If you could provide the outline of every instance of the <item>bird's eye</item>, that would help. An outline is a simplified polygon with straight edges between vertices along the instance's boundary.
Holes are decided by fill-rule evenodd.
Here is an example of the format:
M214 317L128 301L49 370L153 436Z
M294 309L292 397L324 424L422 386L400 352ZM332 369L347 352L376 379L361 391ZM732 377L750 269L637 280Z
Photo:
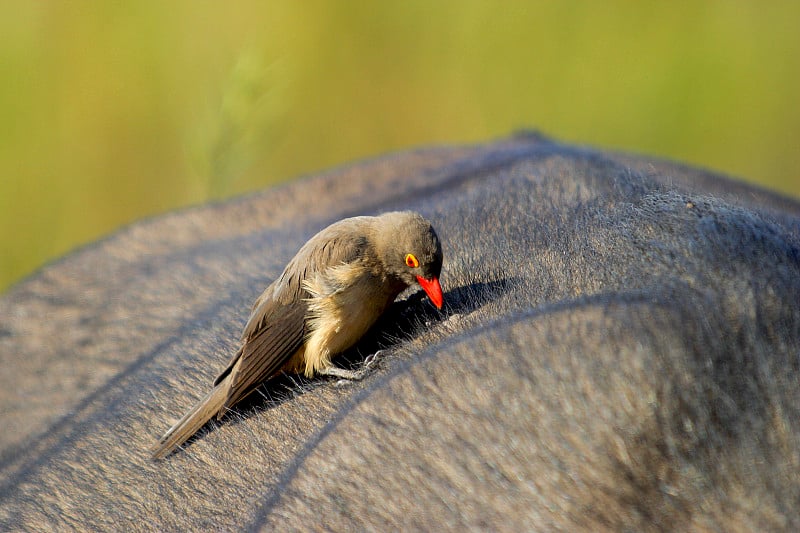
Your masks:
M407 254L405 257L405 262L407 266L411 268L415 268L419 267L419 262L415 255L411 254Z

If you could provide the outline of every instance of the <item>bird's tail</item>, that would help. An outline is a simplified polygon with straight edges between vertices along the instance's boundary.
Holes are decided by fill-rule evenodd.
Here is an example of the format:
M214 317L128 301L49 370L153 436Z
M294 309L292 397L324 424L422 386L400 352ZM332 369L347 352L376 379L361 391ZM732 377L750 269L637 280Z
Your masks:
M217 385L162 436L158 443L151 448L152 459L160 459L166 457L178 446L184 443L210 420L214 416L221 412L228 395L227 378Z

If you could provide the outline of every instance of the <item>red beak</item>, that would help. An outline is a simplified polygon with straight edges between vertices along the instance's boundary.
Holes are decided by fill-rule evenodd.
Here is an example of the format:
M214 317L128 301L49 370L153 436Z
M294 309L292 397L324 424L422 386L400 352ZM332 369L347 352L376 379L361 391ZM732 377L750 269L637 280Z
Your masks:
M433 279L429 280L417 275L417 280L419 284L426 293L434 305L439 309L441 309L443 302L443 293L438 278L434 277Z

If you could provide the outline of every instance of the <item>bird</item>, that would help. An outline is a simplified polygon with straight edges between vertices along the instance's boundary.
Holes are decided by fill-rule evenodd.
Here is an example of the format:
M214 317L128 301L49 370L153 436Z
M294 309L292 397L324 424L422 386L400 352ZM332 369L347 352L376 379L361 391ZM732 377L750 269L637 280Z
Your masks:
M234 406L266 381L283 373L302 374L309 378L321 375L353 380L363 378L366 369L349 370L333 365L332 358L354 345L370 328L400 293L409 287L419 285L438 309L442 308L444 298L440 281L443 259L441 243L431 223L420 214L409 211L394 211L375 216L356 216L333 223L308 240L288 263L280 276L269 285L255 301L241 336L241 345L226 367L213 382L213 388L167 431L151 449L152 459L161 459L171 454L215 416L219 420Z

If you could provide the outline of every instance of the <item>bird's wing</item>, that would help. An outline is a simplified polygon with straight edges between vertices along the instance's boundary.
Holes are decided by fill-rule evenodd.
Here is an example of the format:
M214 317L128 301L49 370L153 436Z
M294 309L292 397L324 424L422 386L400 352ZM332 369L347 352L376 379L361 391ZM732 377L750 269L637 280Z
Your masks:
M367 241L363 225L368 222L367 217L358 217L333 224L308 241L288 264L280 278L268 287L257 300L242 336L243 345L215 381L215 386L230 376L228 396L224 407L231 407L276 373L304 343L309 294L302 283L307 279L312 279L330 267L352 262L363 256Z
M325 272L330 267L353 262L364 255L365 250L368 246L367 229L374 217L353 217L335 223L321 231L307 242L290 261L279 278L267 287L254 303L252 312L242 334L242 341L246 341L260 330L271 318L274 313L276 302L287 305L310 297L303 286L304 280L316 278L317 274Z
M225 407L231 407L248 395L267 379L275 375L291 357L303 345L305 334L305 319L307 304L302 300L289 305L280 306L266 323L247 339L227 370L220 375L217 382L221 381L229 373L230 379Z

